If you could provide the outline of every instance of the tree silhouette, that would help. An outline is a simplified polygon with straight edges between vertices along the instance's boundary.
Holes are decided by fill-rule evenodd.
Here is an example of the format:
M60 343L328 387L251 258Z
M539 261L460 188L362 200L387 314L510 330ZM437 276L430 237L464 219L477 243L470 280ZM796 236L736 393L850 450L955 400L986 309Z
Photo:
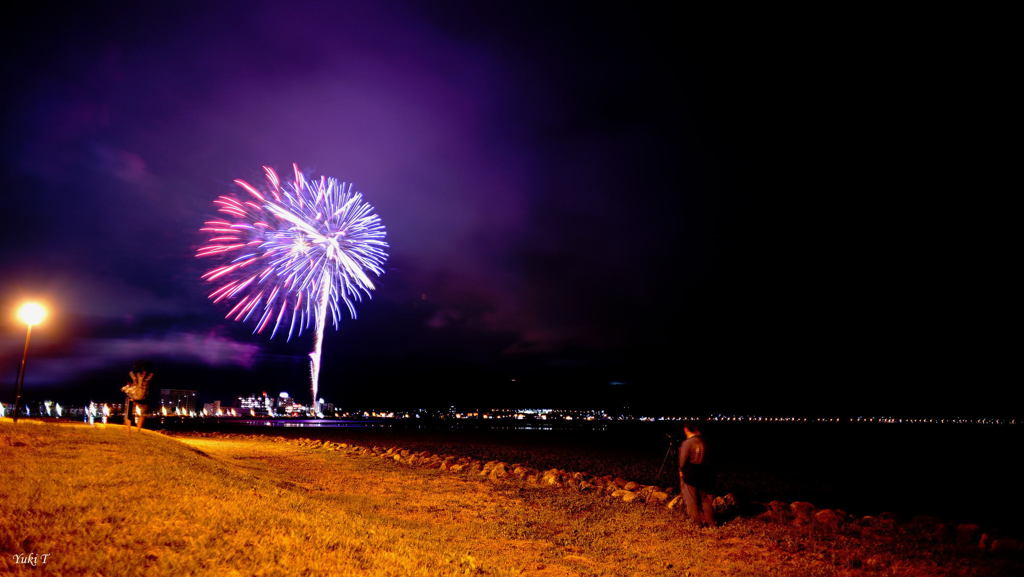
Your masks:
M130 429L131 403L135 403L136 423L137 427L141 430L147 409L145 402L148 392L149 383L153 377L153 373L147 370L148 366L144 363L138 362L129 373L129 382L121 389L126 395L124 423Z

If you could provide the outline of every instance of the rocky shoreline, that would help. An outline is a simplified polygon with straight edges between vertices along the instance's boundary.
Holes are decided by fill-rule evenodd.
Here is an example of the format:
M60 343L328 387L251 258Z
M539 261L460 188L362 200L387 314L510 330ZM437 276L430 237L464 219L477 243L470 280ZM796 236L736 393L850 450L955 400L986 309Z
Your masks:
M339 452L388 460L403 465L444 471L454 474L480 477L495 482L520 482L532 487L561 488L604 495L610 499L673 510L682 508L682 500L674 488L643 484L613 476L554 468L541 470L523 464L404 449L400 447L362 446L350 443L254 434L210 433L189 433L189 437L257 440L289 444L308 449ZM916 516L910 519L901 519L895 514L884 512L877 515L854 516L840 509L819 508L807 501L754 503L740 503L732 493L715 497L714 507L721 519L750 518L769 523L783 524L818 532L846 532L867 535L910 533L931 542L974 548L991 553L1024 553L1024 541L1000 534L974 523L952 523L930 516Z

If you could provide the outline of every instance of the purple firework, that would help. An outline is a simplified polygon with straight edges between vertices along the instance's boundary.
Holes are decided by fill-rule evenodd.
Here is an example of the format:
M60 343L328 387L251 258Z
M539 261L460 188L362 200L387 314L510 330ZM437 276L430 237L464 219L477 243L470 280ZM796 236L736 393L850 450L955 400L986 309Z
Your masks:
M235 302L225 317L244 322L255 319L257 334L272 326L271 339L286 324L288 340L310 326L314 326L314 346L310 354L311 384L314 411L319 411L317 394L323 335L329 310L333 326L337 329L342 317L339 301L344 303L352 318L356 317L355 303L375 289L369 273L380 277L387 257L386 230L374 210L352 186L332 178L309 179L293 164L294 180L283 184L272 167L264 167L268 186L262 191L242 180L233 181L249 195L247 199L223 194L213 202L227 218L207 221L201 231L211 235L195 256L221 258L221 264L201 276L205 281L219 283L209 297L215 302Z

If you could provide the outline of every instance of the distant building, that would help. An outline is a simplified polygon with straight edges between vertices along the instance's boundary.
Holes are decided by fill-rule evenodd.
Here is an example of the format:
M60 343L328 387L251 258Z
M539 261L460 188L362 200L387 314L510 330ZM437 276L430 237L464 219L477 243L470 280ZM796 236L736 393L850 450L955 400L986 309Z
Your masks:
M167 414L178 412L184 412L193 413L197 411L198 394L196 390L160 389L160 401L161 411L166 410Z
M289 393L285 392L280 392L275 406L280 414L290 414L294 412L296 404L293 398L290 397Z
M213 416L218 415L221 411L221 400L216 400L210 403L206 403L203 405L203 409L207 415Z
M248 397L239 397L239 405L243 411L247 412L255 416L274 415L272 400L265 391L259 395L252 395Z

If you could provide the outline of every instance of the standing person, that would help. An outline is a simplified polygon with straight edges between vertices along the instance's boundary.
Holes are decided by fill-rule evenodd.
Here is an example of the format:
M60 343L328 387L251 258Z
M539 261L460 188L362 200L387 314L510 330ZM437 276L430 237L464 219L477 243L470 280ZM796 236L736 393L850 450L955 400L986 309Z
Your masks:
M712 488L714 476L706 460L706 446L698 423L690 421L685 423L683 428L686 439L680 446L679 455L680 490L686 506L687 516L700 527L714 526L714 517Z

